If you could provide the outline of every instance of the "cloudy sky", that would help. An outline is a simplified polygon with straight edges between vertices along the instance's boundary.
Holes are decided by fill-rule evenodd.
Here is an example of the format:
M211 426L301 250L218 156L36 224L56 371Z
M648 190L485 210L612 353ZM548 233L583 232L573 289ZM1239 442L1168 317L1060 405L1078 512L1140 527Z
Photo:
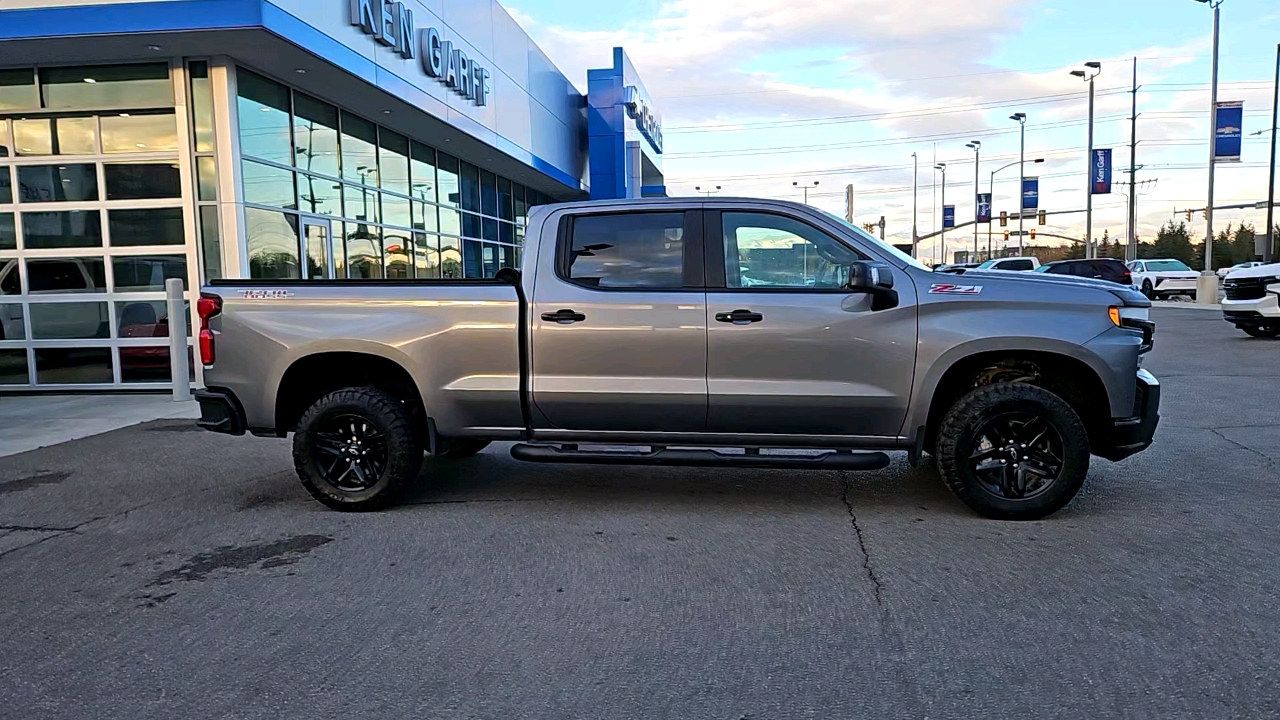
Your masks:
M1113 147L1115 165L1128 169L1133 57L1138 57L1139 234L1148 237L1177 210L1206 205L1211 11L1193 0L630 0L508 0L503 3L568 77L585 86L586 69L610 64L610 47L624 46L663 115L667 190L677 196L720 185L724 194L801 199L796 183L820 183L808 194L811 203L843 215L846 184L854 185L857 222L887 217L888 236L909 243L912 212L912 153L919 155L919 231L926 234L940 224L941 174L932 170L935 160L947 164L947 204L956 204L959 221L973 217L974 155L965 142L981 140L980 186L985 193L993 171L1018 158L1019 136L1012 112L1027 112L1026 158L1045 158L1025 172L1041 177L1041 207L1054 211L1085 207L1087 85L1068 73L1090 59L1104 64L1097 84L1095 147ZM1263 200L1266 192L1269 135L1248 136L1269 126L1276 43L1280 38L1280 5L1273 0L1228 0L1222 7L1219 99L1245 101L1243 163L1218 166L1216 205ZM1094 232L1124 236L1126 198L1119 193L1094 198ZM1016 209L1017 163L994 176L995 211ZM1053 216L1044 231L1082 237L1084 215ZM1262 227L1262 210L1217 212L1215 227L1246 220ZM971 229L947 237L947 254L972 243ZM942 250L934 240L921 249L925 258Z

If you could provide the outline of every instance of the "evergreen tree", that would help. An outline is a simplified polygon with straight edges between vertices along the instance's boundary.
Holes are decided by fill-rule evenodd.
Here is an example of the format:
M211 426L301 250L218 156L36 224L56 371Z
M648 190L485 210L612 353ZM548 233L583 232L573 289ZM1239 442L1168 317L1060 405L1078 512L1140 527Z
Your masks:
M1242 223L1237 229L1231 242L1232 265L1255 260L1260 256L1256 252L1256 239L1257 233L1252 225Z
M1196 268L1195 255L1187 225L1183 222L1175 223L1171 221L1160 228L1155 241L1151 247L1150 257L1177 259L1191 267Z

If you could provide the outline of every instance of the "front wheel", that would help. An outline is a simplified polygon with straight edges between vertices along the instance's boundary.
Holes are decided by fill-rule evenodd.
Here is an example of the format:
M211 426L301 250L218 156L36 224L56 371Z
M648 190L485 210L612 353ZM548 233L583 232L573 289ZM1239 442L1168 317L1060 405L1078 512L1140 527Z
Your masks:
M1156 299L1153 286L1149 280L1144 280L1140 292L1150 300Z
M1031 385L1006 383L979 388L959 400L943 419L937 440L938 462L943 479L960 500L980 514L992 519L1035 520L1047 516L1067 505L1080 489L1089 469L1090 453L1087 431L1077 414L1065 401L1045 389Z
M1261 325L1257 326L1241 326L1240 329L1250 336L1257 338L1275 338L1280 337L1280 325Z
M363 511L380 509L389 505L418 474L423 458L422 442L418 427L404 403L387 393L374 388L349 388L324 395L305 412L294 435L293 452L296 471L305 489L316 499L332 509L343 511Z

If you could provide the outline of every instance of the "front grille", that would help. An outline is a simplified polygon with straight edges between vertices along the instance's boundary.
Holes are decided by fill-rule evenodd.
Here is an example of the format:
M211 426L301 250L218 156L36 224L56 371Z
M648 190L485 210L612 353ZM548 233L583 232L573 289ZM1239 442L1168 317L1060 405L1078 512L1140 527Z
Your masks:
M1267 284L1276 280L1265 278L1240 278L1226 280L1224 284L1225 296L1227 300L1239 301L1248 300L1256 300L1265 297Z

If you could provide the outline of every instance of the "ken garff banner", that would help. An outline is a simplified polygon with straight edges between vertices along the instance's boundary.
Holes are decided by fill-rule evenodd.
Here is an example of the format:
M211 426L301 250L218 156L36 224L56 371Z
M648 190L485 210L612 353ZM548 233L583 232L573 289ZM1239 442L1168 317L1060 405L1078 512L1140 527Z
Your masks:
M1240 162L1242 139L1242 127L1243 101L1230 101L1228 102L1218 102L1216 107L1214 148L1213 157L1215 162Z
M943 221L942 225L943 229L955 228L955 205L944 205L942 215Z
M991 221L991 193L977 193L976 223L986 223Z
M1022 204L1021 206L1023 210L1031 210L1038 209L1038 177L1025 177L1022 182Z
M1111 193L1112 175L1112 149L1094 149L1091 161L1091 194L1107 194Z

